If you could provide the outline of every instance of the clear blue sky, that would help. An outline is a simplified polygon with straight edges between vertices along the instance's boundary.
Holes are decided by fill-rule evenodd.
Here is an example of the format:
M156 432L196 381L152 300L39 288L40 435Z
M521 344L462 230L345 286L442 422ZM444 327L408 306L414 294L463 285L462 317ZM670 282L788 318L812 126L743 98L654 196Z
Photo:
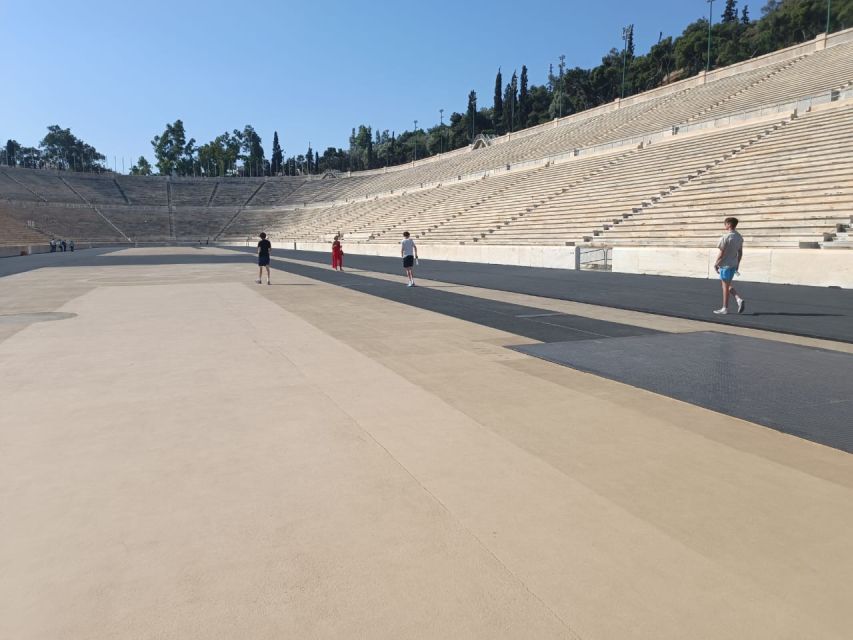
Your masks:
M346 147L350 128L362 123L381 129L406 130L416 117L421 128L438 122L438 110L464 111L469 90L476 89L482 106L491 105L495 72L502 66L505 79L526 63L532 84L544 83L549 65L565 53L568 66L593 67L610 47L621 47L621 27L634 22L637 53L645 53L660 33L677 36L689 22L708 14L706 0L661 0L645 3L634 0L559 0L426 3L405 1L263 0L222 2L83 0L77 2L0 0L0 40L3 52L0 80L0 139L14 138L26 146L35 146L51 123L66 127L110 157L131 159L143 154L152 160L151 138L177 117L184 121L189 135L202 144L223 131L252 124L260 134L268 156L275 129L287 154L304 152L309 142L322 152L327 146ZM764 0L756 0L749 9L757 18ZM714 4L715 22L724 7L721 0Z

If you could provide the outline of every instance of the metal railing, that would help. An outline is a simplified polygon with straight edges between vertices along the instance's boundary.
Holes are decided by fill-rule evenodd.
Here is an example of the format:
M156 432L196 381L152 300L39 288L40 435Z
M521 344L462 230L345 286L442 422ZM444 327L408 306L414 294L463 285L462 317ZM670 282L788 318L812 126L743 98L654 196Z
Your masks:
M612 268L612 248L603 248L581 247L575 248L578 253L578 268L582 270L593 270L610 271Z

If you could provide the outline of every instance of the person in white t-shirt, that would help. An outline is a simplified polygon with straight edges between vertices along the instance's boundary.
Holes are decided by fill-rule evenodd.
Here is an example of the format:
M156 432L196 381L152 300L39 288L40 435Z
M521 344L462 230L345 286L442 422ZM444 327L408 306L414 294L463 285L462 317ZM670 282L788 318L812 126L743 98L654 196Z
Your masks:
M413 268L417 257L417 248L414 240L410 238L410 233L405 230L401 244L401 254L403 261L403 266L408 278L408 287L415 287L413 272Z

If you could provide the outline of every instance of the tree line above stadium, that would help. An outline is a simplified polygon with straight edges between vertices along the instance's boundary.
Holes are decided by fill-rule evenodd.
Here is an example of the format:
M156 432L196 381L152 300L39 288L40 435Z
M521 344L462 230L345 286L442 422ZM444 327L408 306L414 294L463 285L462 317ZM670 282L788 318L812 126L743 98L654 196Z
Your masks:
M751 20L748 4L739 9L737 0L725 0L720 22L711 27L711 57L708 61L708 18L702 18L690 24L678 38L660 36L646 55L634 55L633 26L623 31L623 49L612 48L602 59L602 63L592 69L568 68L562 54L556 68L550 67L545 85L529 85L527 67L522 65L520 74L514 71L505 84L501 69L497 70L491 107L481 106L476 91L469 91L465 112L452 112L448 118L431 127L397 132L361 125L351 130L348 149L329 147L321 154L309 146L305 153L283 158L278 132L274 132L270 156L266 156L260 136L251 125L225 132L201 146L187 136L184 124L179 118L152 139L154 166L141 156L129 171L138 175L242 175L246 176L315 174L330 171L362 170L398 165L467 146L479 135L501 135L531 127L697 74L705 68L726 66L815 38L826 29L828 20L833 31L853 26L853 0L835 0L828 16L829 0L768 0L761 11L761 19ZM58 125L52 125L38 147L25 147L11 138L0 151L0 163L81 171L109 171L109 163L103 154Z

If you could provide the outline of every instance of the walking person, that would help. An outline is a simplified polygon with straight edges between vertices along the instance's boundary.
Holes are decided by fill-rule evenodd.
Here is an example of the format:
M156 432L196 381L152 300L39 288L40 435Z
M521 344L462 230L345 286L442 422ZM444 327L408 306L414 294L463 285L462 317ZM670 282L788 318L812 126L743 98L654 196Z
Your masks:
M723 305L720 309L714 310L714 314L723 315L728 314L728 309L730 296L734 296L737 306L737 313L743 313L746 307L745 301L731 284L738 270L743 254L743 238L736 230L739 220L733 217L729 217L724 220L726 232L722 237L718 245L719 252L714 266L721 280Z
M415 283L413 273L413 269L417 256L417 248L414 240L410 238L410 233L404 230L401 245L401 254L403 261L403 266L408 279L408 287L414 287Z
M71 252L74 252L75 248L75 243L73 239L69 241L68 245Z
M332 268L336 270L343 271L343 255L342 245L340 241L340 235L336 235L332 244Z
M257 245L257 249L259 272L258 278L256 281L257 285L262 283L263 270L266 268L267 280L267 284L270 285L270 270L269 266L270 262L270 257L271 243L266 238L266 234L262 232L258 235L261 239Z

